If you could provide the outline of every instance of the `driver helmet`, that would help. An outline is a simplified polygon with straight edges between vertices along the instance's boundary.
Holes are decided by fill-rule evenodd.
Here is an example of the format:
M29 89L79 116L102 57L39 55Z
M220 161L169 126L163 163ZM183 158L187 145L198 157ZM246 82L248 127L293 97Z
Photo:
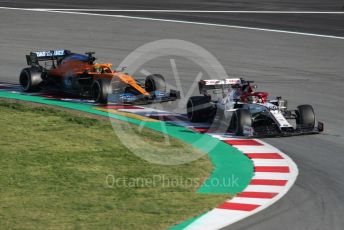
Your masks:
M263 102L262 98L258 96L254 96L254 103L262 103Z
M98 73L102 72L101 71L101 67L99 66L94 66L94 71Z

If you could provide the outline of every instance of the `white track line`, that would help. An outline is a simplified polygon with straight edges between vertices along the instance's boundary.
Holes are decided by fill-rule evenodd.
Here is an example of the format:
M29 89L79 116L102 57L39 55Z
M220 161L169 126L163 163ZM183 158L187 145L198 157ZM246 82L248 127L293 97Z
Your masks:
M261 10L257 11L247 10L175 10L153 9L101 9L73 8L37 8L27 8L29 9L43 11L67 11L90 12L137 12L170 13L236 13L243 14L241 13L248 14L344 14L344 11L285 11L271 11Z
M305 36L309 36L325 38L337 39L344 40L344 37L339 36L327 35L311 33L298 32L294 31L290 31L274 29L268 29L264 28L252 27L241 26L221 24L190 21L177 20L169 19L164 19L145 17L139 17L123 15L100 14L94 13L79 12L65 11L58 11L41 9L27 8L0 7L0 9L13 10L29 11L44 12L56 13L67 14L82 15L99 16L103 17L126 18L130 19L145 20L154 21L167 22L197 25L210 26L227 28L240 29L251 30L268 32L281 33L291 34Z

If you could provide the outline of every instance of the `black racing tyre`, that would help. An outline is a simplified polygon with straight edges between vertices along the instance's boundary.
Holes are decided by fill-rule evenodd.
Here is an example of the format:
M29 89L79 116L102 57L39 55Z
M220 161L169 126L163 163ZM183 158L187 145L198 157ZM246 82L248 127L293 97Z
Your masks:
M154 74L147 76L145 82L145 88L147 92L151 92L156 91L166 92L166 84L165 80L163 76L159 74Z
M315 115L314 110L312 106L307 104L305 105L299 105L297 108L297 110L296 115L297 113L296 123L301 126L305 128L308 128L313 129L315 126Z
M98 79L96 80L92 83L91 92L92 99L97 103L103 104L107 104L108 100L108 97L111 93L111 82L109 79L105 78L101 79Z
M213 115L214 107L210 101L210 97L204 96L192 96L194 97L190 97L187 103L187 116L190 122L205 122L209 120Z
M233 114L232 120L233 130L235 134L239 136L243 136L244 134L244 127L247 126L251 127L252 125L252 119L250 111L247 109L237 109Z
M40 90L40 86L43 80L42 77L42 72L37 68L26 68L22 70L19 77L19 82L21 87L24 92L36 92Z

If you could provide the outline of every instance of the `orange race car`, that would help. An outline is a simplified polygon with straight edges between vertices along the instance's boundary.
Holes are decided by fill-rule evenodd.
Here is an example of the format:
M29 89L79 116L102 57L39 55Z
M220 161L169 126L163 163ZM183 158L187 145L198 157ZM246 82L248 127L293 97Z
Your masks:
M94 52L87 52L86 55L73 53L67 50L57 50L53 51L46 51L32 52L28 55L26 55L27 63L30 67L23 69L20 74L19 80L21 87L24 92L36 92L42 89L49 91L56 91L80 97L93 99L97 103L101 103L105 104L109 101L119 103L143 104L175 100L180 98L180 92L175 90L166 91L166 84L162 75L158 74L153 74L146 77L146 79L138 80L124 72L112 70L112 64L107 63L103 64L99 64L95 63L96 58L93 56Z

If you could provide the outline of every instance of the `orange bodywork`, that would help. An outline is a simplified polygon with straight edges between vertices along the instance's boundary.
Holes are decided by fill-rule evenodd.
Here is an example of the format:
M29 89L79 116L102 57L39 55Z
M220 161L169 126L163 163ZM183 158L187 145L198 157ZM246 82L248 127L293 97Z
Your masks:
M77 76L84 75L88 75L92 76L94 80L101 78L107 78L110 80L116 78L121 82L129 85L135 89L139 92L144 95L149 96L149 93L145 89L138 85L136 81L133 77L126 73L121 72L112 70L112 64L108 63L101 64L95 63L97 64L92 64L85 62L77 60L72 60L62 63L56 67L51 69L49 72L49 76L60 77Z

